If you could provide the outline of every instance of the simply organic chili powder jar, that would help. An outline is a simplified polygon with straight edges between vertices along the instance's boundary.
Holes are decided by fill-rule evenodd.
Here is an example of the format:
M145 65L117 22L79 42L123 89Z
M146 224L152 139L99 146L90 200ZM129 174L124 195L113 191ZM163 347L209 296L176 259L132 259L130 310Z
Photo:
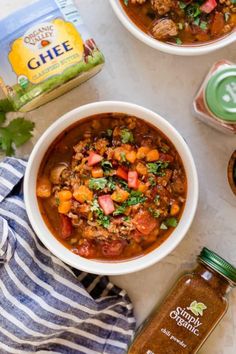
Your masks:
M227 311L228 305L227 294L236 284L236 268L227 262L215 253L204 247L198 259L198 265L192 272L181 277L159 309L154 312L142 328L138 333L134 342L129 350L129 354L170 354L174 353L189 354L193 354L197 352Z

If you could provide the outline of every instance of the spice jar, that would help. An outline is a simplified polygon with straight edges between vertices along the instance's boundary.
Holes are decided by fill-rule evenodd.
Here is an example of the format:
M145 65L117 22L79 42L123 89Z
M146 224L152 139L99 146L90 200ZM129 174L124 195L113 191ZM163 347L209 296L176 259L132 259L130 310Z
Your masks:
M194 112L198 118L215 128L223 132L236 134L236 65L226 60L222 60L214 64L201 86L194 100Z
M155 311L143 327L138 333L134 342L129 350L128 354L157 354L186 353L193 354L197 352L215 327L222 318L226 312L228 307L228 301L226 296L231 288L236 286L236 269L231 265L219 256L205 247L198 258L198 264L196 269L180 278L177 283L162 304L160 308Z

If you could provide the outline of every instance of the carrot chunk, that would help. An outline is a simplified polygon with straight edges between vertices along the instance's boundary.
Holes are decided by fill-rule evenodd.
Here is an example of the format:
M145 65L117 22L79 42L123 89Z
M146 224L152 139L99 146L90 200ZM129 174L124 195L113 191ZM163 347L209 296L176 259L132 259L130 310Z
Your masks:
M75 190L73 194L73 197L78 201L81 203L87 202L88 201L92 201L93 197L93 192L87 187L83 185L82 185L75 189Z
M36 193L38 197L43 198L49 198L51 195L52 185L48 177L46 176L42 176L38 179L37 184L37 188Z

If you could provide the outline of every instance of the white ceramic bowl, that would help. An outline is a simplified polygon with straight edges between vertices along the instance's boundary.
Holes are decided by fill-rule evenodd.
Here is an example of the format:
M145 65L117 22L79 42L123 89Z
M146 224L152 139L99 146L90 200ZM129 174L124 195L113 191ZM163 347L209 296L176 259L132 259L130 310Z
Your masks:
M128 17L123 8L119 0L110 0L111 5L118 18L125 27L137 38L143 42L151 47L170 54L189 56L206 54L216 50L224 47L236 41L236 30L225 36L214 41L197 45L173 45L162 42L155 39L151 37L145 33L135 25L132 20Z
M29 159L24 181L24 193L27 212L31 223L36 233L45 246L56 256L66 263L78 269L92 273L111 275L115 275L129 273L141 270L159 261L173 251L185 236L193 220L197 205L198 197L198 180L195 165L190 151L185 141L172 125L155 113L142 107L130 103L109 101L89 104L78 108L66 114L49 127L37 142ZM185 208L179 224L167 240L162 245L151 252L141 257L132 260L117 262L109 262L97 261L86 259L74 254L61 244L52 234L45 223L40 213L36 196L36 180L40 164L46 152L53 141L68 127L84 118L97 114L110 112L125 113L139 117L155 126L163 132L172 142L178 151L183 161L187 176L188 186L187 199Z

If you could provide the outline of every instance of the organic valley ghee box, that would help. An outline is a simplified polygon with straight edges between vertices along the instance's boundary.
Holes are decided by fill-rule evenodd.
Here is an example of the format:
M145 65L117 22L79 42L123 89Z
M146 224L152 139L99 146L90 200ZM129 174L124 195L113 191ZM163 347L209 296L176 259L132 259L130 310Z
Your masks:
M11 101L15 110L25 111L29 111L65 93L91 77L101 70L104 60L103 54L99 50L87 31L84 25L80 15L72 0L39 0L7 17L0 21L0 41L1 45L0 58L0 84L4 93Z

